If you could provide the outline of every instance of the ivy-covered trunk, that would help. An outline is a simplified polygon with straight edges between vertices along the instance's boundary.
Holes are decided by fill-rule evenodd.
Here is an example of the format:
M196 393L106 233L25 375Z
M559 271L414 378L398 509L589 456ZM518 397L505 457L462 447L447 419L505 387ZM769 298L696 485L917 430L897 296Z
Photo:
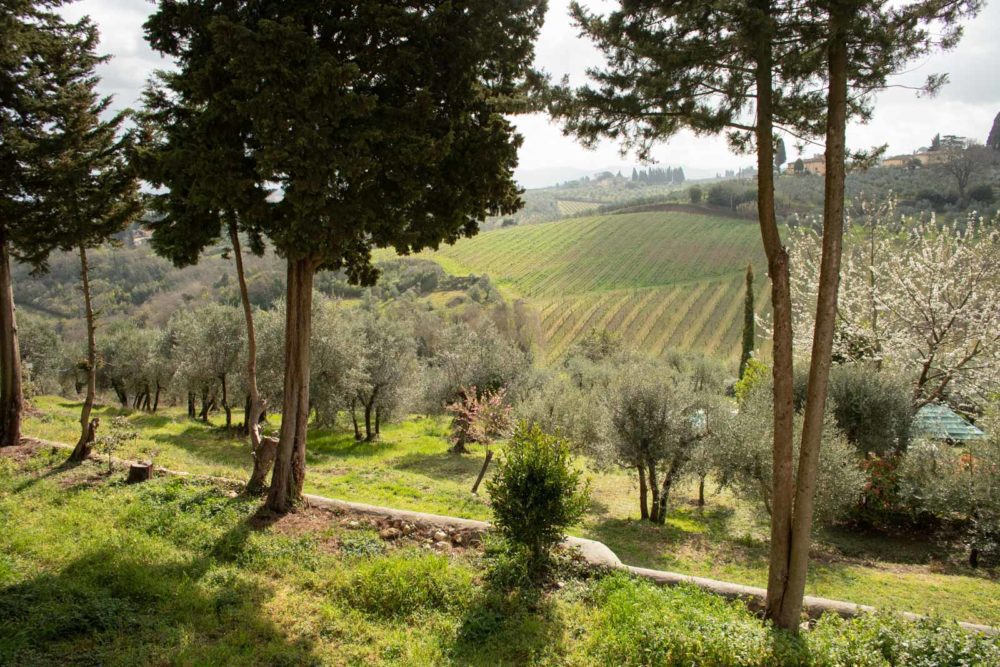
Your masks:
M265 506L272 512L285 513L300 499L305 475L305 456L308 418L310 409L309 398L311 311L313 279L315 270L314 262L308 258L288 258L287 263L287 286L285 336L285 365L281 430L270 488Z
M89 278L89 266L85 247L81 244L79 251L81 266L81 288L84 298L85 316L87 336L86 393L80 416L81 435L70 457L70 461L78 462L87 459L91 452L95 435L95 428L91 423L90 418L96 395L96 350L94 314L92 306Z
M0 446L15 446L20 443L23 406L23 396L21 370L21 363L10 267L9 249L5 229L0 225Z

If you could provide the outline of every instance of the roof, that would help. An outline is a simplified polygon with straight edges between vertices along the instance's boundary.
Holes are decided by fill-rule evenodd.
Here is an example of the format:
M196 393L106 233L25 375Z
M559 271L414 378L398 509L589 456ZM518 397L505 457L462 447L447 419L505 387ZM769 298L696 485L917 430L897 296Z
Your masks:
M915 435L935 439L962 442L985 437L985 432L970 423L963 417L946 406L938 404L928 404L918 410L913 422L913 430Z

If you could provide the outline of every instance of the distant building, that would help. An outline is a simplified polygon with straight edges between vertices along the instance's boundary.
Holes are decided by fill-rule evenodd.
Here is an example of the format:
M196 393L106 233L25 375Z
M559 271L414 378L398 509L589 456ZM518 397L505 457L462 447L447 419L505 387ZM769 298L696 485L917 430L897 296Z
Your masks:
M806 172L818 175L825 175L826 165L824 155L818 154L810 158L802 160L803 168L804 166Z
M906 154L904 155L898 155L889 157L884 159L881 164L886 167L909 167L913 166L915 162L919 164L924 164L912 154Z

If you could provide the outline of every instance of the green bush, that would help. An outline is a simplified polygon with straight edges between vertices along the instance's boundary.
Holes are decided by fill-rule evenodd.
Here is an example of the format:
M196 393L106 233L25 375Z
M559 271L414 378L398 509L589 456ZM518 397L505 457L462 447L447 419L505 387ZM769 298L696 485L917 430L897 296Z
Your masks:
M824 615L813 628L796 637L764 624L743 605L692 587L661 588L625 574L615 574L597 583L594 596L596 610L595 627L589 638L588 653L601 665L686 666L755 666L878 667L903 666L910 667L1000 665L1000 639L962 631L956 624L933 620L914 622L890 614L866 615L846 620L832 614Z
M472 594L472 582L470 572L464 568L452 567L445 556L405 552L363 561L339 582L337 593L351 606L371 614L388 618L409 616L420 610L437 611L456 609L467 603Z
M838 427L863 456L872 452L880 456L904 452L909 444L913 413L910 390L906 381L888 371L880 371L865 363L835 364L831 369L828 399ZM795 382L796 411L804 408L808 377L806 368L797 367Z
M517 426L491 481L487 485L491 499L495 528L503 540L526 550L530 575L537 581L548 569L552 549L562 538L563 531L582 517L587 507L588 489L580 471L573 468L568 443L561 438L544 433L538 425L521 422Z

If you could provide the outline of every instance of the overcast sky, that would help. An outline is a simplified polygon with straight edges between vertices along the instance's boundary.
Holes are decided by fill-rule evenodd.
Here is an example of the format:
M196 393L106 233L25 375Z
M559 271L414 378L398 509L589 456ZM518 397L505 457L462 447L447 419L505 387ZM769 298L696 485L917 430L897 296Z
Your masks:
M928 143L935 133L962 135L985 141L994 117L1000 110L1000 0L992 0L978 17L966 25L965 37L954 51L934 55L916 64L895 82L910 85L920 85L930 73L948 72L951 82L933 99L917 98L912 91L893 89L879 95L871 124L850 126L847 138L852 149L888 143L890 154L909 152ZM137 106L140 89L151 72L168 64L150 49L143 38L142 24L155 5L147 0L80 0L64 8L65 15L75 17L88 13L101 28L101 49L114 57L101 71L103 92L114 94L116 106ZM517 118L517 124L525 139L520 156L520 169L524 172L570 167L590 170L633 162L619 157L617 147L609 143L593 151L584 150L541 115ZM537 48L537 64L558 78L568 73L573 81L582 84L586 67L601 63L595 48L578 35L569 18L566 0L550 0L548 14ZM656 158L666 165L681 165L697 171L715 171L753 163L751 158L730 154L723 140L680 135L654 152ZM584 4L596 8L610 3L584 0ZM789 140L789 157L796 156Z

